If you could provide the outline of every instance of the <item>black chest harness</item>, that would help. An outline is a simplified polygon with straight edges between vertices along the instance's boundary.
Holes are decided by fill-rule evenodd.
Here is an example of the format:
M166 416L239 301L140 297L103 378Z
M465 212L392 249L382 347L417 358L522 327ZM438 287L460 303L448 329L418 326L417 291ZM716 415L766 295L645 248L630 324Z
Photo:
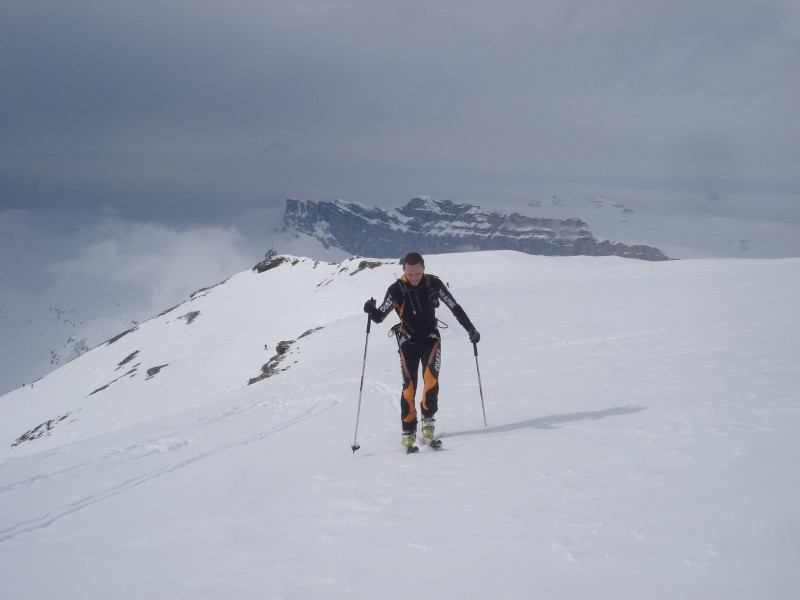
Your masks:
M401 321L392 327L389 333L390 337L394 333L399 346L406 342L417 343L429 338L440 339L438 328L448 328L447 324L435 317L435 309L440 306L438 289L430 283L429 276L425 275L419 286L411 286L401 278L398 282L402 295L399 313ZM435 320L434 331L420 338L415 336L415 330L408 321L421 317L429 312ZM406 313L410 310L410 316ZM426 306L430 308L426 311Z

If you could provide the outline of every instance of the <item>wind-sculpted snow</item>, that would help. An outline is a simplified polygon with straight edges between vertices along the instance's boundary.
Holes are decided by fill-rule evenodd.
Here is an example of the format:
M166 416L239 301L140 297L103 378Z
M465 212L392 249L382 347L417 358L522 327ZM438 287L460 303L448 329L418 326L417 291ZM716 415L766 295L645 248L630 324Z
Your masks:
M363 300L380 295L401 271L398 263L357 257L334 265L292 256L264 272L246 271L92 350L29 386L0 397L0 596L18 599L50 598L185 599L251 598L390 599L419 595L441 598L649 598L793 599L800 584L796 478L800 415L798 344L800 336L800 259L645 261L584 257L548 258L506 251L426 256L428 271L442 277L481 332L478 357L489 425L484 427L473 347L448 310L441 310L443 359L438 425L446 449L406 455L400 445L400 378L396 342L386 335L395 320L373 325L367 338ZM366 341L367 352L357 451L351 451ZM270 376L247 385L275 356L283 356ZM148 380L147 370L168 364Z

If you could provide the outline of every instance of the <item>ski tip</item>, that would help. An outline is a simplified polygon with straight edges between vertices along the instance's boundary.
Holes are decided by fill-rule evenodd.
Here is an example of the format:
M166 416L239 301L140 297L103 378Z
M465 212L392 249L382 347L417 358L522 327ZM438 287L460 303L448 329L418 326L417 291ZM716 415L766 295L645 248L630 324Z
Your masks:
M423 443L429 447L433 449L441 449L442 447L442 442L440 438L434 438L432 439L424 439Z
M417 446L411 446L406 449L407 454L410 454L419 452L419 447Z

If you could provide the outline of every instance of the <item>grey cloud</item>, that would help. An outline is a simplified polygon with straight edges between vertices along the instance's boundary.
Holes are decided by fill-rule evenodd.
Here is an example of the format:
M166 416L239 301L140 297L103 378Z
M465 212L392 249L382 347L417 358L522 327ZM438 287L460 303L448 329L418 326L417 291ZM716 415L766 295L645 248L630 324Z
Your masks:
M800 188L796 166L800 152L800 9L789 0L764 3L735 0L641 2L628 0L573 2L230 2L142 2L6 3L0 22L0 53L14 58L0 66L1 150L6 169L0 172L4 203L18 207L37 198L43 207L56 201L137 206L143 211L218 211L249 208L293 196L398 204L417 192L485 203L487 198L522 200L541 184L624 186L692 193L758 191L792 193Z

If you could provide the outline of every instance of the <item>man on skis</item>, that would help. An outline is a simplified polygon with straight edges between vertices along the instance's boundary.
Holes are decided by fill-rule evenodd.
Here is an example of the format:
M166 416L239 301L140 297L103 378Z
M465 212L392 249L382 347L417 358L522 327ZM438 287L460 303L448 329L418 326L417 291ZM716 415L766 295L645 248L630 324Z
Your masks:
M418 384L418 372L421 364L423 373L423 389L420 406L422 416L421 430L424 441L429 444L435 443L435 415L438 409L439 375L441 363L441 340L435 310L443 302L469 334L469 340L473 343L478 343L480 335L440 278L425 273L424 259L419 253L413 252L406 255L400 262L403 266L403 276L389 287L379 307L373 298L365 303L364 310L375 323L380 323L394 310L400 318L400 323L393 328L397 336L403 381L401 397L402 444L410 451L415 448L418 419L415 403L415 394Z

